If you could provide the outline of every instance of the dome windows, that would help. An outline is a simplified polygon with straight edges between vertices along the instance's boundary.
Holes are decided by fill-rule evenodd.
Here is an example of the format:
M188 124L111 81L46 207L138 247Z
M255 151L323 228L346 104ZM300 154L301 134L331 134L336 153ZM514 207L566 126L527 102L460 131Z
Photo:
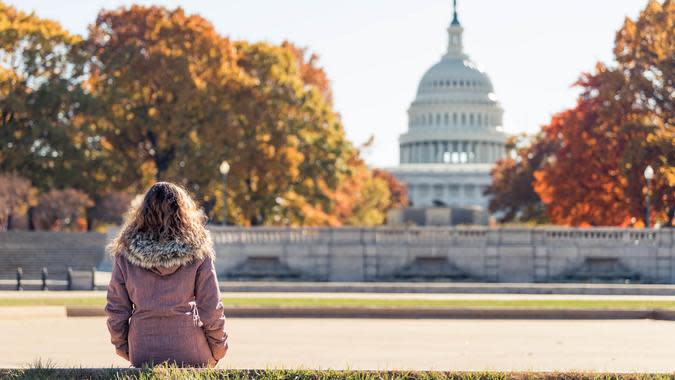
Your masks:
M450 89L473 90L477 90L490 91L491 89L489 84L477 79L449 78L444 79L439 79L424 81L420 86L420 91L433 91Z

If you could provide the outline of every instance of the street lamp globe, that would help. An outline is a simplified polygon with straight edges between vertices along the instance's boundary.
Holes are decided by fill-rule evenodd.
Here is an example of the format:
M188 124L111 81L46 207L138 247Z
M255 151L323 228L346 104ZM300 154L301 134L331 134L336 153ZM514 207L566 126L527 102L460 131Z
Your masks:
M219 167L219 170L222 175L226 175L229 173L230 169L230 164L226 161L222 161L222 162Z
M654 177L654 171L650 164L645 168L644 173L644 175L645 179L650 180L652 180Z

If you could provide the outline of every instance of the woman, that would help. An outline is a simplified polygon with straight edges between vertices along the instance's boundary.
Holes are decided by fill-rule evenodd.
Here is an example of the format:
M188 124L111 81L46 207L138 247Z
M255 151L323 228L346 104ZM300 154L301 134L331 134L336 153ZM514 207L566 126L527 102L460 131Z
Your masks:
M134 367L170 362L181 366L214 367L227 351L227 335L224 330L225 321L214 264L214 255L209 233L204 227L205 216L185 190L171 183L159 182L152 186L146 194L140 207L133 210L118 236L109 245L108 250L114 257L112 276L108 289L106 310L108 317L107 323L117 354L130 361Z

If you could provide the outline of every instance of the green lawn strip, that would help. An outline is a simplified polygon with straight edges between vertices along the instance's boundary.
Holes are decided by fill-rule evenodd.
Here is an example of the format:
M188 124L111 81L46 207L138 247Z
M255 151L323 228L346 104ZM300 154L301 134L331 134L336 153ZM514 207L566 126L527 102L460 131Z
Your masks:
M675 309L675 301L643 300L497 300L483 299L469 300L465 299L447 300L413 299L388 299L384 298L372 299L350 298L302 298L286 297L282 298L247 297L243 298L223 298L223 302L226 307L317 307L332 308L347 307L366 308L370 307L413 308L523 308L548 309ZM60 298L42 297L38 298L0 298L0 306L59 306L104 307L106 298Z
M564 372L453 372L411 371L360 371L348 370L344 371L330 370L229 370L207 369L180 369L173 367L161 366L157 368L127 369L81 369L75 368L69 369L47 368L11 369L0 369L0 379L43 379L48 378L71 379L179 379L187 378L192 379L215 379L242 380L246 379L275 380L287 379L300 380L323 380L336 379L359 380L396 380L400 379L413 380L439 380L443 379L452 380L505 380L509 379L518 380L544 380L555 379L578 380L626 380L631 379L642 380L673 379L673 375L665 374L628 374Z

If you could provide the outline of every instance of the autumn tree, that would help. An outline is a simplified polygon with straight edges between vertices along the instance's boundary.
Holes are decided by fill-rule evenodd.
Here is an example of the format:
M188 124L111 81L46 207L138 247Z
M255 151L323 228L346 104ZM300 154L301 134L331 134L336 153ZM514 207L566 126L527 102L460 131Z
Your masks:
M555 145L554 154L536 174L535 189L547 206L550 218L556 223L572 225L628 225L632 219L644 220L646 192L652 193L652 218L665 220L668 207L675 205L675 131L672 126L673 118L672 95L675 91L673 80L675 76L675 41L672 32L675 21L675 3L668 0L662 4L654 0L649 2L636 22L627 20L617 34L615 52L618 65L612 68L598 63L595 73L584 75L577 84L583 88L576 107L556 115L543 130L545 140ZM653 166L656 173L651 189L647 189L643 173L647 165Z
M197 15L187 15L180 7L172 11L162 7L133 6L110 11L102 11L91 28L86 46L92 57L89 67L91 73L87 85L100 102L103 108L95 121L103 141L115 151L114 159L124 168L117 175L135 178L138 191L154 180L172 180L197 191L211 182L217 172L217 162L223 157L228 123L230 84L236 83L235 53L229 40L218 35L210 22Z
M124 215L130 207L133 196L129 192L113 191L100 197L100 199L87 213L88 224L92 225L96 222L100 223L121 224L123 220Z
M0 174L0 230L11 230L13 227L13 220L18 216L25 215L30 207L35 204L36 192L29 180L12 173Z
M41 189L68 186L87 188L93 192L102 181L96 177L98 163L88 151L94 149L92 136L80 122L81 109L89 104L89 99L79 85L82 79L82 64L86 58L80 49L81 37L66 32L58 23L19 11L12 7L0 2L0 170L19 173Z
M651 0L635 22L628 18L616 36L615 51L617 66L609 66L599 63L593 73L583 74L576 84L581 90L576 106L553 116L551 122L543 128L532 143L513 158L507 158L499 162L493 171L493 184L487 191L492 196L491 209L505 212L505 220L524 212L539 199L545 204L547 216L553 223L578 226L629 225L633 219L644 222L646 191L652 195L652 220L665 220L668 209L675 207L675 133L673 129L673 110L672 95L675 91L673 80L675 76L675 40L672 32L675 19L675 4L670 0L661 3ZM656 174L651 188L647 189L643 172L648 164L655 169Z
M385 170L381 169L374 169L372 172L374 178L377 178L382 180L386 183L389 190L390 196L390 204L387 209L407 207L409 204L409 200L407 190L405 186L400 182L389 172Z
M231 121L232 133L228 151L232 160L231 184L228 188L231 200L230 209L234 218L243 224L283 224L292 225L305 224L309 208L320 215L330 212L333 202L328 193L337 188L339 179L347 169L347 156L352 148L346 137L338 116L333 110L323 91L311 82L305 82L298 64L297 52L290 48L261 43L253 44L239 41L236 45L238 53L238 64L246 74L245 84L236 94L235 116Z
M66 33L58 24L2 5L0 17L0 46L5 64L0 65L0 124L0 169L26 175L44 193L36 210L42 228L74 227L59 213L48 210L46 199L80 199L79 205L87 209L88 225L114 219L126 202L112 194L141 192L153 181L168 180L181 184L194 194L214 219L221 219L224 198L228 200L229 221L245 225L328 225L378 223L384 210L392 206L386 179L376 177L360 159L358 151L346 138L339 115L333 110L330 83L316 56L287 42L280 45L231 41L219 35L208 21L197 15L186 14L182 9L136 6L100 12L86 39ZM217 168L226 159L232 167L226 189ZM337 216L340 202L353 205L352 210ZM67 189L77 189L87 194L87 200ZM335 194L353 197L339 200Z
M358 155L358 151L354 151L348 162L349 171L341 180L339 186L335 192L331 194L336 203L330 215L337 219L337 225L371 226L383 224L386 220L386 212L392 208L392 200L387 181L380 176L375 175L366 165Z
M34 209L32 215L33 223L38 229L62 231L66 230L77 231L83 231L87 229L85 214L87 208L93 206L93 202L84 192L73 189L66 189L62 190L52 190L42 194L38 197L37 204Z
M489 198L489 211L499 216L499 222L529 222L542 223L546 221L544 206L539 196L533 189L534 172L540 168L551 153L550 144L546 144L540 136L531 137L526 135L510 137L506 144L507 155L496 163L491 172L492 182L484 192Z
M300 76L303 82L311 86L320 93L328 104L333 104L333 96L329 78L323 68L319 64L319 56L315 53L309 52L307 48L301 48L288 41L283 41L282 47L290 50L296 58Z

